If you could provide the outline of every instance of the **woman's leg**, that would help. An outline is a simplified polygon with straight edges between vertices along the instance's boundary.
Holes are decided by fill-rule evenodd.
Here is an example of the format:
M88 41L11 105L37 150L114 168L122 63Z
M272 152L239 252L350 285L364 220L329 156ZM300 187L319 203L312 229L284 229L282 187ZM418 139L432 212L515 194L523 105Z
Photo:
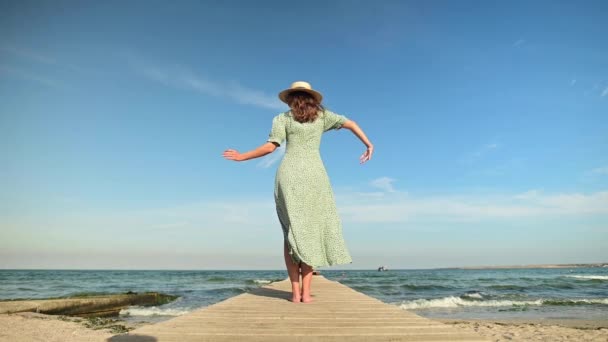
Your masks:
M294 264L288 251L288 246L286 241L284 241L284 256L287 269L288 273L292 286L292 302L299 303L301 299L300 284L300 273L298 264Z
M311 292L311 284L313 276L313 268L310 266L304 263L302 263L302 289L301 300L306 303L312 301Z

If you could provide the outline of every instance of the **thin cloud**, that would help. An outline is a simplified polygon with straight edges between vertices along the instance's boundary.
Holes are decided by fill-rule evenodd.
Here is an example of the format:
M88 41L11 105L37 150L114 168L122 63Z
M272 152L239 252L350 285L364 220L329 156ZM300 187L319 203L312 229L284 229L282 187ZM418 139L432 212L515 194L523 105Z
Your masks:
M374 187L378 188L386 192L391 192L391 193L396 191L392 183L396 180L388 177L381 177L370 182L370 185Z
M496 143L491 143L483 146L477 151L473 153L473 156L477 158L499 147L500 146Z
M18 78L24 80L31 81L48 87L57 88L65 85L63 83L56 80L22 68L9 65L0 65L0 73ZM35 63L49 65L57 65L57 60L29 50L5 44L0 46L0 52L7 53L11 55L19 57L23 59L29 60Z
M97 71L75 65L74 64L61 62L56 59L46 55L26 48L9 45L2 45L0 48L0 52L4 52L30 61L39 64L43 64L73 71L80 73L96 73Z
M608 96L608 86L602 91L601 96L602 97Z
M230 99L238 103L276 110L284 110L286 106L275 97L258 90L246 87L235 81L225 82L210 80L199 75L186 68L182 67L165 68L144 63L131 57L131 65L135 72L148 79L172 87L186 89L210 96Z
M514 48L522 46L526 41L524 39L520 39L516 41L512 44L512 48L513 46Z
M497 143L488 143L471 152L464 156L463 161L465 163L472 163L483 157L488 154L497 149L501 146Z
M53 65L58 63L55 59L49 57L20 47L16 47L11 45L0 45L0 51L9 53L13 55L31 60L40 63Z
M591 170L590 173L596 175L608 175L608 166L603 166L605 167L599 167Z
M608 217L608 190L591 193L563 193L547 194L533 189L523 193L474 195L468 194L459 194L423 196L414 196L397 191L379 196L369 196L360 192L336 192L337 205L344 222L377 224L383 223L434 222L486 222L546 219L562 219L566 217ZM45 227L47 231L62 231L69 229L100 231L109 227L116 231L140 232L166 230L174 232L184 232L183 236L192 239L192 234L209 238L208 234L217 234L227 239L232 234L245 231L250 235L258 231L267 231L268 227L278 224L273 200L271 196L202 201L175 206L116 212L90 211L38 214L24 218L0 217L0 230L8 236L11 231L24 231Z
M414 221L465 222L488 221L505 221L544 218L558 218L569 216L608 215L608 191L602 191L589 194L574 193L552 194L544 194L534 189L520 194L506 195L493 195L477 196L464 194L460 195L452 195L422 196L414 197L401 193L375 198L365 197L358 199L355 193L340 195L338 204L345 221L360 223L404 223Z
M574 86L576 84L577 80L576 79L572 79L570 83L570 86Z
M4 74L19 78L25 80L30 81L46 86L54 88L59 88L65 86L62 82L43 76L35 74L29 71L18 68L13 67L4 65L0 65L0 74Z
M512 173L518 171L520 171L525 168L527 162L526 159L516 157L499 160L485 167L472 170L468 173L473 176L488 176L493 177L500 176Z
M155 226L153 225L149 227L152 229L168 230L171 229L178 229L184 227L188 227L190 223L191 222L185 221L179 221L175 222L171 222L167 223L159 224Z
M257 165L259 167L264 168L268 168L270 167L280 160L281 160L285 153L286 146L284 144L280 146L272 153L263 157L261 160Z
M519 200L529 200L537 198L541 195L541 191L537 190L530 190L523 193L517 194L512 197Z

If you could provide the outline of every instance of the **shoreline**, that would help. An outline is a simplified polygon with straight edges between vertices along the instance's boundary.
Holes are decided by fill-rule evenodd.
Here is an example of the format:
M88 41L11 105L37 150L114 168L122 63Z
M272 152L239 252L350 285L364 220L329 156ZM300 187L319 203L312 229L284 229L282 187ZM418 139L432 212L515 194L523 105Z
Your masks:
M608 268L608 261L604 262L580 263L534 264L493 265L446 266L422 267L391 267L387 270L405 271L428 270L470 269L526 269L545 268L549 269L558 268ZM172 268L164 269L142 268L141 269L125 268L0 268L0 271L100 271L104 272L121 271L146 271L155 272L160 271L183 272L251 272L277 271L284 272L284 268L239 269L233 269L229 268L225 269L206 268L198 269L176 269ZM321 269L315 271L322 273L327 271L332 272L359 271L377 271L377 267L372 267L368 268L343 268Z
M471 270L490 270L494 269L498 270L507 269L556 269L579 268L608 268L608 263L591 263L589 264L538 264L516 265L493 265L485 266L481 265L475 266L448 267L438 269L448 269Z

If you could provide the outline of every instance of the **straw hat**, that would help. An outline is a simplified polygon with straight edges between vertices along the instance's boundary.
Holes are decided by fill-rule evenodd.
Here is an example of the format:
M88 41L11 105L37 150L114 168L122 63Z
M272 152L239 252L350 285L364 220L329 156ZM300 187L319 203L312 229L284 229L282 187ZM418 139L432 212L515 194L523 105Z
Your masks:
M317 91L312 89L311 85L307 82L303 81L296 81L291 84L291 87L280 92L278 96L283 102L287 103L287 97L291 92L298 91L302 91L308 93L314 97L320 104L323 97L321 93Z

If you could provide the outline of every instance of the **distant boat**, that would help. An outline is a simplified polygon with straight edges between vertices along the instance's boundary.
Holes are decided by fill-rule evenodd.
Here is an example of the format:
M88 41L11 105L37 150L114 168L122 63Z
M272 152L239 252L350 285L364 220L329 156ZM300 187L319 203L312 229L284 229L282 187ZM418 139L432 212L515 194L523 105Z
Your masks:
M379 272L384 271L388 271L388 268L385 266L380 266L378 269Z

